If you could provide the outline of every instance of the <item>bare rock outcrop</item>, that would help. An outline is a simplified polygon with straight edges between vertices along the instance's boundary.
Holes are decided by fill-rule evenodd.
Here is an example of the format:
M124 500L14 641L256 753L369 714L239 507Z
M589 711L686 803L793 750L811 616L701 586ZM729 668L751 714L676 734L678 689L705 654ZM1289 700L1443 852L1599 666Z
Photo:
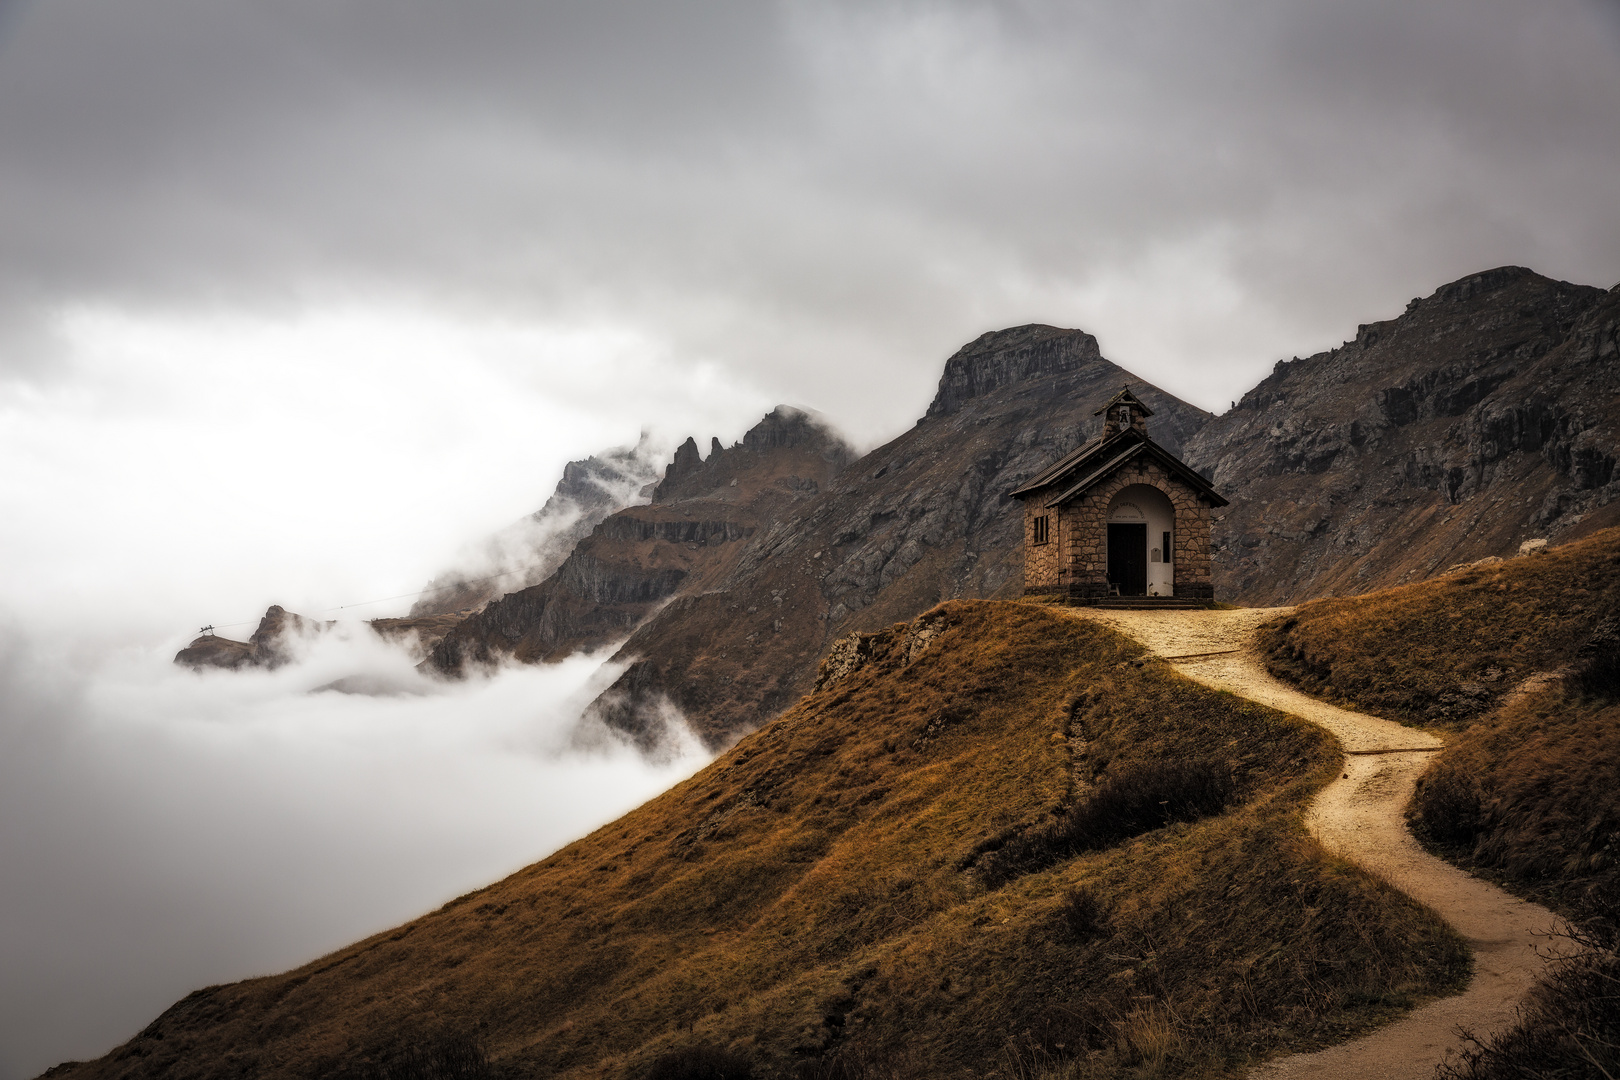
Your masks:
M210 632L200 636L174 656L174 663L198 670L209 667L236 670L246 667L259 667L273 670L291 661L293 657L289 639L319 633L335 624L311 619L288 611L279 605L271 605L248 640L243 642L217 636Z
M1455 564L1511 553L1526 539L1546 536L1556 543L1620 521L1620 479L1614 467L1620 444L1620 293L1554 281L1520 267L1505 267L1461 279L1413 302L1394 320L1360 326L1355 339L1323 354L1279 363L1268 377L1188 442L1186 460L1212 478L1233 504L1216 518L1214 559L1220 595L1246 604L1290 603L1320 595L1354 593L1432 576Z
M708 459L698 457L696 440L688 439L677 451L649 503L620 510L599 522L544 582L502 596L456 626L433 649L424 665L445 675L503 662L559 659L579 650L598 648L620 641L661 606L681 594L708 589L735 567L748 540L829 483L854 453L812 413L781 405L765 417L734 446L726 448L713 441Z

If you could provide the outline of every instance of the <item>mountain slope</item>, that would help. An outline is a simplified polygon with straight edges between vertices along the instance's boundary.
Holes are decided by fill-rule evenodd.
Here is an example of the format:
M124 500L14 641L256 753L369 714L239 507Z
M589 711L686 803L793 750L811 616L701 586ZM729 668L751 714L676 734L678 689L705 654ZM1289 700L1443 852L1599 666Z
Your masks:
M409 612L410 619L470 611L501 595L541 582L555 572L576 544L612 513L643 500L646 490L659 478L653 452L645 435L635 447L613 449L565 464L562 477L541 509L488 538L457 568L436 576Z
M1355 339L1338 349L1286 363L1188 441L1186 461L1210 477L1232 504L1215 522L1215 571L1219 596L1249 604L1290 603L1326 594L1361 592L1430 576L1458 563L1512 552L1525 538L1576 536L1620 520L1620 287L1608 291L1551 280L1519 267L1504 267L1459 280L1412 304L1395 320L1361 326Z
M771 412L730 449L714 441L708 459L702 459L692 438L680 447L647 504L623 509L599 522L544 582L506 595L465 619L441 639L424 662L430 669L449 674L511 658L521 661L551 660L619 641L675 593L707 590L737 563L748 537L791 513L791 508L828 484L853 454L811 414L783 406Z
M673 702L707 743L718 747L754 728L809 689L818 659L831 641L853 630L872 630L954 597L1017 596L1022 589L1022 523L1006 493L1087 439L1100 424L1091 415L1128 382L1154 410L1153 437L1173 451L1208 420L1208 414L1142 381L1103 358L1093 337L1081 331L1033 325L983 335L948 359L935 400L916 427L850 465L820 495L791 506L747 545L731 570L702 590L686 589L638 628L617 654L632 664L597 705L604 721L647 739L656 738L664 701Z
M1501 871L1520 888L1575 913L1591 908L1600 895L1620 896L1620 683L1620 645L1615 616L1620 610L1620 529L1610 529L1543 554L1473 566L1433 581L1356 598L1317 601L1275 627L1268 643L1270 668L1301 686L1405 721L1461 727L1416 799L1425 829L1456 859Z
M363 941L290 973L195 992L103 1060L62 1067L52 1075L88 1079L339 1076L439 1031L477 1032L495 1062L517 1077L634 1077L671 1049L718 1044L750 1057L763 1077L787 1076L797 1064L883 1061L889 1077L976 1077L1040 1057L1080 1060L1101 1076L1145 1066L1173 1074L1237 1071L1254 1054L1342 1037L1453 983L1467 966L1454 938L1424 911L1352 868L1324 858L1300 828L1302 807L1340 759L1320 730L1188 682L1160 665L1131 663L1141 648L1096 624L1021 603L957 602L841 648L818 690L685 783L538 864L397 929ZM1122 790L1157 810L1185 776L1231 777L1226 804L1167 826L1117 806ZM1054 849L1045 838L1053 821L1086 822L1079 855Z

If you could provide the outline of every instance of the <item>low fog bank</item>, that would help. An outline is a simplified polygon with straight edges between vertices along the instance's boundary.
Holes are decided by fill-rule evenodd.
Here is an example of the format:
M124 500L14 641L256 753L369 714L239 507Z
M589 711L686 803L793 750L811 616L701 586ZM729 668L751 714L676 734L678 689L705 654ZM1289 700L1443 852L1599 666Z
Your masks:
M650 501L646 493L661 477L674 448L645 430L635 446L607 449L567 464L557 487L541 508L477 543L463 546L450 568L438 574L411 607L411 616L459 611L542 582L560 567L576 545L607 517L621 509Z
M343 626L301 644L299 660L275 671L196 673L173 666L168 648L127 647L87 659L69 639L44 636L8 618L0 629L0 978L0 1080L28 1077L61 1060L96 1056L132 1034L183 994L201 986L282 970L417 915L535 860L660 792L707 760L694 742L678 743L669 761L650 762L602 731L581 735L581 709L619 671L599 656L577 656L557 665L512 668L461 683L441 683L416 674L408 655L360 626ZM318 689L340 679L381 693L360 694Z

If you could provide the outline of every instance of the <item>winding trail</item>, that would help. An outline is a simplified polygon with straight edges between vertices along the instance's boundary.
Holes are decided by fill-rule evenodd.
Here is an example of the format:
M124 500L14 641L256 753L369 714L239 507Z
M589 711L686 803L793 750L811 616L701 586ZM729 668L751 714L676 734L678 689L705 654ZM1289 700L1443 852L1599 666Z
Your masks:
M1459 1026L1482 1034L1512 1022L1515 1008L1544 966L1535 948L1548 944L1542 933L1559 921L1552 911L1517 898L1426 853L1405 828L1404 811L1419 774L1443 742L1430 733L1326 704L1291 688L1265 671L1252 644L1255 628L1291 608L1220 611L1130 611L1071 609L1077 616L1099 620L1136 639L1192 679L1319 724L1338 738L1347 754L1342 777L1321 790L1307 813L1306 826L1331 852L1356 863L1440 914L1468 943L1474 955L1474 974L1464 993L1432 1002L1369 1035L1321 1051L1281 1058L1252 1070L1254 1080L1312 1078L1357 1080L1427 1080L1448 1051L1460 1047Z

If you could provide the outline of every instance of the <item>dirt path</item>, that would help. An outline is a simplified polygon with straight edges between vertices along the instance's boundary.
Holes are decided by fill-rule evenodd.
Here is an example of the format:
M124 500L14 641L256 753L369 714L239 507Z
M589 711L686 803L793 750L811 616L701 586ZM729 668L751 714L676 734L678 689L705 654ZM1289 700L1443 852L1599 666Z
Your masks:
M1252 1070L1255 1080L1316 1078L1428 1080L1448 1050L1459 1046L1458 1026L1483 1033L1511 1022L1516 1005L1543 967L1534 947L1547 942L1536 934L1558 921L1549 910L1516 898L1426 853L1405 829L1403 813L1418 776L1441 743L1434 735L1382 719L1334 707L1298 692L1267 673L1250 646L1254 630L1289 608L1220 611L1083 611L1084 617L1099 619L1142 642L1190 678L1317 723L1336 735L1347 752L1344 776L1323 789L1307 813L1307 828L1331 851L1364 867L1433 909L1467 940L1476 960L1474 977L1463 994L1436 1001L1365 1037L1315 1053L1285 1057Z

